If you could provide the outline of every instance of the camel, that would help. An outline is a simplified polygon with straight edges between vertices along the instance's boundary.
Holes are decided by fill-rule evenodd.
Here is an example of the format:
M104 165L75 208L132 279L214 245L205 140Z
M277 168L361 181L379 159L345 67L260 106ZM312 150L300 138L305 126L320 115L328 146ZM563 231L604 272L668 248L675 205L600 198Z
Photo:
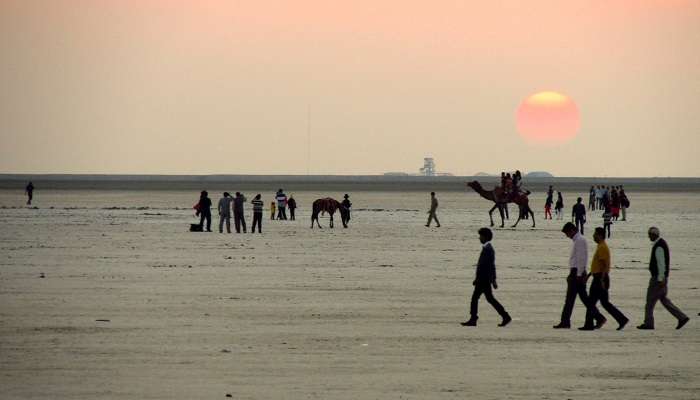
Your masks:
M334 221L333 217L336 210L340 211L342 217L347 211L340 202L332 198L324 198L314 201L312 206L311 227L313 230L314 226L314 221L315 221L319 229L322 229L319 222L319 213L329 212L330 221L329 225L332 229L334 226ZM343 218L343 224L346 229L347 225Z
M498 209L501 217L501 228L504 228L504 206L511 202L519 206L519 214L518 219L512 227L516 228L523 215L529 214L532 218L532 227L535 227L534 213L529 206L528 196L530 192L519 193L514 196L508 197L500 186L496 186L494 190L488 191L484 189L478 181L467 182L467 186L471 188L484 198L493 202L496 204L488 211L492 227L494 224L492 214L495 209Z

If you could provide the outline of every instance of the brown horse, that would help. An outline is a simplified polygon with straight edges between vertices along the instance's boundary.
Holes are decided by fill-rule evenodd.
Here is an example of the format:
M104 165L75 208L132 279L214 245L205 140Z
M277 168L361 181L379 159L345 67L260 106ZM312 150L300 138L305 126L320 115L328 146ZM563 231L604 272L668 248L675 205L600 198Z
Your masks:
M336 211L340 211L341 215L347 212L340 202L332 198L321 198L314 201L312 207L311 224L311 228L314 229L314 220L319 228L321 228L319 221L319 213L328 213L330 218L330 228L334 228L334 221L333 216ZM346 229L347 226L344 219L343 224Z
M532 217L532 227L535 227L534 213L529 206L529 201L528 196L531 192L518 193L508 197L501 187L497 186L493 190L489 191L485 190L478 181L467 182L467 186L471 188L478 193L484 198L493 202L496 204L488 211L492 227L494 224L492 214L495 209L498 209L501 217L501 227L504 227L504 211L505 205L512 202L519 206L519 216L513 227L517 227L517 226L523 215L528 214Z

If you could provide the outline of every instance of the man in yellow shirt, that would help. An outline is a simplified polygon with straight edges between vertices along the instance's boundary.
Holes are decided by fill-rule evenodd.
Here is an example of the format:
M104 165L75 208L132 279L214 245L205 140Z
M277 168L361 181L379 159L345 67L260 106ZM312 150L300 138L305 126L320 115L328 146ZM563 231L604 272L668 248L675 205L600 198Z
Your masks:
M625 315L609 302L609 292L610 282L609 275L611 263L611 258L610 251L605 241L605 230L601 227L597 227L594 232L593 239L597 243L597 247L591 263L590 272L593 278L589 293L590 301L594 306L599 300L601 305L619 324L617 330L622 330L629 320ZM578 329L585 330L593 330L603 325L599 322L598 326L593 326L593 315L587 311L585 326Z

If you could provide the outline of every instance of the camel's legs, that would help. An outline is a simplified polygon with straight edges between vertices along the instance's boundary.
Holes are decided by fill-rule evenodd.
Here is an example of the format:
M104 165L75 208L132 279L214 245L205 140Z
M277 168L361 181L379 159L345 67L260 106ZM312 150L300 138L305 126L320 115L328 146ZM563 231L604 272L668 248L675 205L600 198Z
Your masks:
M534 213L528 205L527 212L530 214L532 218L532 226L534 229L535 225L535 218Z
M496 203L489 211L490 222L490 226L493 227L494 225L492 214L493 212L498 206Z

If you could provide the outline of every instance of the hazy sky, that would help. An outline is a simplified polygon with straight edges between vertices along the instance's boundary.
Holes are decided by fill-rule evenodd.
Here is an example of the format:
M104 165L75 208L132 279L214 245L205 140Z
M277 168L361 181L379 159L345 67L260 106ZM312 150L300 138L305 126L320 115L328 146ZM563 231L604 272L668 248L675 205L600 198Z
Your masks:
M417 172L425 155L434 156L439 170L459 174L519 169L526 171L546 170L560 176L700 176L700 1L661 0L541 1L335 1L83 0L0 0L0 173L230 173L291 174L375 174L391 171ZM516 131L514 117L519 103L531 93L552 89L572 97L581 112L581 129L574 141L552 148L525 143ZM307 116L310 108L311 144L308 158Z

